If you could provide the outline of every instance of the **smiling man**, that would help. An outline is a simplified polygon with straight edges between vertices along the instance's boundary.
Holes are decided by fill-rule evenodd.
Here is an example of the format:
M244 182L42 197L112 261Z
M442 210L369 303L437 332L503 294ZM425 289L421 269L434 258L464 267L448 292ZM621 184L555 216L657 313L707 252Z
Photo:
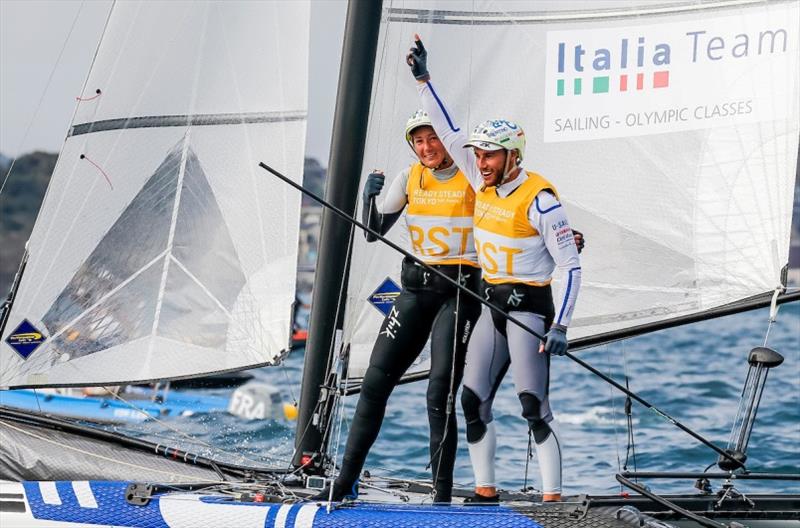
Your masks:
M540 175L521 167L525 151L525 135L521 127L512 121L503 119L489 120L477 125L467 139L455 124L441 99L434 90L427 68L427 53L419 37L415 35L415 45L406 59L418 84L423 107L429 116L435 132L475 190L474 237L479 262L483 271L482 290L486 298L540 335L545 335L545 343L488 309L483 309L469 344L467 353L462 404L467 425L467 437L476 486L472 502L489 503L498 502L495 478L495 459L496 433L491 410L495 394L509 366L522 409L522 415L528 422L541 468L543 501L559 501L561 494L561 449L556 426L549 404L549 371L551 354L563 355L567 349L566 334L581 283L581 271L577 247L569 223L555 187ZM556 266L565 274L565 284L554 301L550 283Z

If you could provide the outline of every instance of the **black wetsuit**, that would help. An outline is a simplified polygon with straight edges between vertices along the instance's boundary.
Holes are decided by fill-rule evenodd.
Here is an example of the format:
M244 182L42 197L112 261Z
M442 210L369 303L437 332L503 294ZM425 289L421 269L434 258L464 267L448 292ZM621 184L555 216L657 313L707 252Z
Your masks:
M407 257L403 262L401 279L402 289L383 322L372 352L349 433L340 473L334 485L334 500L339 500L352 492L368 453L379 433L389 396L402 376L420 354L430 335L431 341L431 366L427 395L427 407L430 429L430 461L436 502L450 502L458 433L454 400L462 379L467 343L481 311L480 303ZM448 264L434 266L454 280L458 280L475 292L480 291L480 268L467 265ZM379 214L373 205L372 214L366 206L362 216L379 232L386 233L401 214Z
M403 287L390 313L384 320L373 350L349 433L341 470L336 484L337 488L349 491L361 472L368 452L378 435L389 396L401 377L419 355L430 334L431 338L431 367L427 395L427 407L430 429L430 441L431 467L437 502L450 502L458 432L453 402L462 378L468 339L481 312L480 303L463 294L456 295L456 288L411 262L404 261ZM480 270L462 265L462 275L467 286L477 292L480 282ZM409 284L406 276L427 273L429 284L421 288L421 283ZM458 266L449 265L437 267L455 278L458 273Z

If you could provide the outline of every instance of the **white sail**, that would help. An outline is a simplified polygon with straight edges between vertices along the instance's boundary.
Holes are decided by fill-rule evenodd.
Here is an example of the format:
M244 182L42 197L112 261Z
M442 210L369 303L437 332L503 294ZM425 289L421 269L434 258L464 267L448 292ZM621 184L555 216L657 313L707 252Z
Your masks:
M0 387L114 383L180 377L272 363L288 348L295 286L300 195L258 168L261 160L300 180L302 174L307 105L309 2L142 2L117 2L111 14L28 247L30 255L0 347ZM35 350L18 346L26 329L43 341Z
M415 84L402 58L418 32L430 53L428 63L437 92L449 105L457 124L467 131L486 118L506 118L520 123L527 133L526 168L540 173L555 184L563 198L572 226L584 232L588 241L582 257L583 284L569 336L573 340L706 311L775 289L788 258L793 187L797 165L800 93L798 2L690 2L619 2L425 1L387 7L382 24L363 176L375 168L385 169L388 181L415 160L403 137L403 122L420 106ZM399 284L400 255L357 235L351 269L344 339L351 349L350 374L356 378L363 373L383 315L369 300L387 276ZM389 237L406 245L402 220Z

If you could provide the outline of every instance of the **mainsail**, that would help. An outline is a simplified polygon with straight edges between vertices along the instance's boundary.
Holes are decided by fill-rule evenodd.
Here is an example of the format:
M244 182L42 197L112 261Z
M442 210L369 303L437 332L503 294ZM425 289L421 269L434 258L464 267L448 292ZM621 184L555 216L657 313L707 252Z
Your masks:
M309 3L289 2L118 3L113 8L28 247L30 256L0 346L0 387L108 384L182 377L276 363L290 342L291 306L294 301L300 197L283 183L265 177L256 167L263 160L298 178L302 175L307 105Z
M639 8L628 2L425 1L387 7L382 22L363 174L382 167L389 180L415 160L403 138L403 124L419 103L414 83L402 58L417 31L430 51L429 65L436 88L452 109L456 124L466 130L487 118L511 119L523 125L527 136L526 168L541 173L559 187L572 225L585 233L589 243L582 257L583 286L570 331L570 339L616 334L630 328L703 313L759 295L767 295L781 285L781 272L788 260L792 200L798 151L800 85L798 3L733 1L640 3ZM359 235L355 239L343 341L350 346L349 376L362 376L384 314L378 308L399 281L400 256L388 248L368 243ZM389 237L407 248L407 233L401 220ZM424 360L411 370L426 370Z

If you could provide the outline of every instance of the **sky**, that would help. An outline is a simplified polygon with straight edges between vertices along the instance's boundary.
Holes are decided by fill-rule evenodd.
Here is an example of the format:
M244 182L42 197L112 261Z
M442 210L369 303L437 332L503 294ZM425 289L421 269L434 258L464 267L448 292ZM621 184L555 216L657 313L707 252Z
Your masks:
M75 98L81 91L111 5L111 0L0 0L0 154L11 157L37 150L59 152L75 109ZM346 0L312 0L309 105L308 131L306 153L327 165L346 8Z

